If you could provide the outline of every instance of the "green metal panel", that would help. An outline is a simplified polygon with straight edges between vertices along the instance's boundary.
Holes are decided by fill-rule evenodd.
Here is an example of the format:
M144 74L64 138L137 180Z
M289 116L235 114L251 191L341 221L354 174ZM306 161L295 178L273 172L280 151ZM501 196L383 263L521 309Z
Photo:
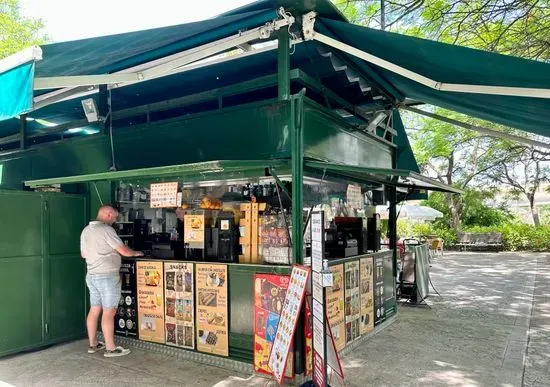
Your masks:
M0 258L0 292L2 299L2 311L0 315L0 356L16 353L42 344L43 336L42 301L43 297L41 275L42 277L42 259L39 255L32 257L20 257Z
M114 141L115 157L118 170L124 170L203 162L215 160L256 160L290 157L290 135L288 130L289 110L289 102L285 101L280 103L266 102L200 114L163 122L120 129L115 132ZM85 138L73 139L36 147L13 155L0 158L0 162L3 166L4 174L0 188L21 188L23 180L31 180L62 176L70 176L104 172L108 171L111 165L110 144L108 136L96 135Z
M55 342L65 339L85 335L86 295L85 277L86 271L85 262L80 256L80 248L79 244L81 231L86 224L87 216L86 199L82 196L56 194L46 196L45 199L47 203L46 210L48 221L48 238L49 242L48 251L48 277L47 282L49 310L48 317L49 330L48 341Z
M237 264L239 265L229 265L229 295L231 308L230 317L230 334L229 338L230 354L232 358L251 362L253 358L253 344L254 326L253 322L254 304L254 273L261 273L290 275L291 268L283 266L251 265Z
M41 234L41 200L40 196L23 192L11 191L0 191L0 236L3 240L0 244L0 257L9 257L36 256L41 255L42 249L40 236Z
M391 146L361 133L351 133L353 127L306 100L304 104L304 155L307 157L351 165L355 165L384 168L392 168Z
M41 344L43 339L42 274L43 270L42 247L41 239L42 231L41 199L40 195L14 191L0 191L0 294L2 298L2 311L0 315L0 356L24 350Z

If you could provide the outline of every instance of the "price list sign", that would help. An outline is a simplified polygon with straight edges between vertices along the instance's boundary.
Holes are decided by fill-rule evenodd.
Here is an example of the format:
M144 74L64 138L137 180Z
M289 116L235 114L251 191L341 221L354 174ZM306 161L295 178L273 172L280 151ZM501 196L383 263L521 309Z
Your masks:
M300 314L303 301L305 297L305 290L310 274L310 268L301 266L294 266L291 273L290 282L286 293L273 344L271 350L268 363L269 368L279 383L281 383L284 375L291 346L296 327L296 324Z
M166 183L158 183L150 185L150 208L171 208L178 207L178 182L170 182Z

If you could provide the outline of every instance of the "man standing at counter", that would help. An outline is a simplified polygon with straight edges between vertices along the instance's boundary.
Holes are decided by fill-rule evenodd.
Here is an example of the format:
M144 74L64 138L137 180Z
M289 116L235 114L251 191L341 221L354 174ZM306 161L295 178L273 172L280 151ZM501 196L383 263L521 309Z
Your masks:
M142 252L137 252L126 246L116 233L112 226L118 218L118 211L111 206L105 205L98 210L97 219L84 228L81 235L81 256L86 260L87 268L86 282L90 295L90 309L87 319L87 329L89 340L88 353L94 353L105 349L104 357L114 357L128 355L131 350L115 345L114 340L114 319L121 294L121 283L119 271L121 266L121 256L130 257L144 256ZM97 325L100 314L102 314L101 325L106 344L97 341Z

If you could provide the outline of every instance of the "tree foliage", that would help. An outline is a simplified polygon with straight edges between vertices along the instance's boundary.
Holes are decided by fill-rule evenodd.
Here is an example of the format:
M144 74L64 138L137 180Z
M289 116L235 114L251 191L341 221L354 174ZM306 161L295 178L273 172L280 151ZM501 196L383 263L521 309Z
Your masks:
M550 0L384 0L385 10L386 29L419 37L496 52L545 61L550 60ZM352 22L380 29L381 11L381 0L332 0Z
M20 8L18 0L0 0L0 59L4 58L27 47L38 44L44 43L47 39L42 33L43 24L42 20L27 18L21 15Z

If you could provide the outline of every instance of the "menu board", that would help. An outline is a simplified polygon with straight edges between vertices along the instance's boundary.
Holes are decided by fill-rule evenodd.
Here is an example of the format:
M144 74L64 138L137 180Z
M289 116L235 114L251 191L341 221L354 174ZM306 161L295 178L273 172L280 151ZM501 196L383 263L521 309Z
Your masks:
M150 185L150 208L171 208L178 207L178 182L170 182L166 183L156 183Z
M347 188L346 198L348 206L354 209L363 209L364 205L364 201L361 190L361 187L357 185L353 185L349 184Z
M227 280L227 265L217 264L196 264L196 310L197 350L202 352L224 356L229 356L228 333L228 303Z
M377 255L374 259L374 300L375 326L386 320L385 319L384 296L384 256Z
M299 266L293 266L290 279L290 282L283 305L281 316L278 323L275 337L270 354L268 362L268 366L279 383L282 381L286 366L297 323L301 310L302 303L304 299L306 287L310 272L310 268Z
M137 299L136 266L136 260L122 259L120 271L121 281L121 296L115 318L115 335L126 336L134 338L138 338L137 311Z
M366 334L372 331L374 327L374 312L373 289L373 258L370 257L360 259L360 290L361 318L360 331L361 335Z
M360 312L359 275L359 260L345 263L345 310L346 332L346 343L350 343L360 337Z
M184 243L189 244L191 248L204 248L205 224L205 218L204 213L192 214L186 213L184 216Z
M344 268L343 263L339 265L332 266L328 268L333 273L333 286L326 288L326 310L337 350L340 351L346 346L345 336L344 293Z
M149 341L159 343L165 343L164 324L164 305L163 282L163 262L153 261L137 261L137 288L138 310L139 334L140 340Z
M256 371L262 373L271 374L268 364L270 354L275 337L278 323L282 312L283 305L289 285L290 277L283 275L255 274L254 281L254 314L255 318L254 323L254 366ZM291 350L287 363L285 377L293 378L294 357Z
M180 262L164 262L165 296L165 322L166 344L190 349L194 349L194 313L193 264Z

